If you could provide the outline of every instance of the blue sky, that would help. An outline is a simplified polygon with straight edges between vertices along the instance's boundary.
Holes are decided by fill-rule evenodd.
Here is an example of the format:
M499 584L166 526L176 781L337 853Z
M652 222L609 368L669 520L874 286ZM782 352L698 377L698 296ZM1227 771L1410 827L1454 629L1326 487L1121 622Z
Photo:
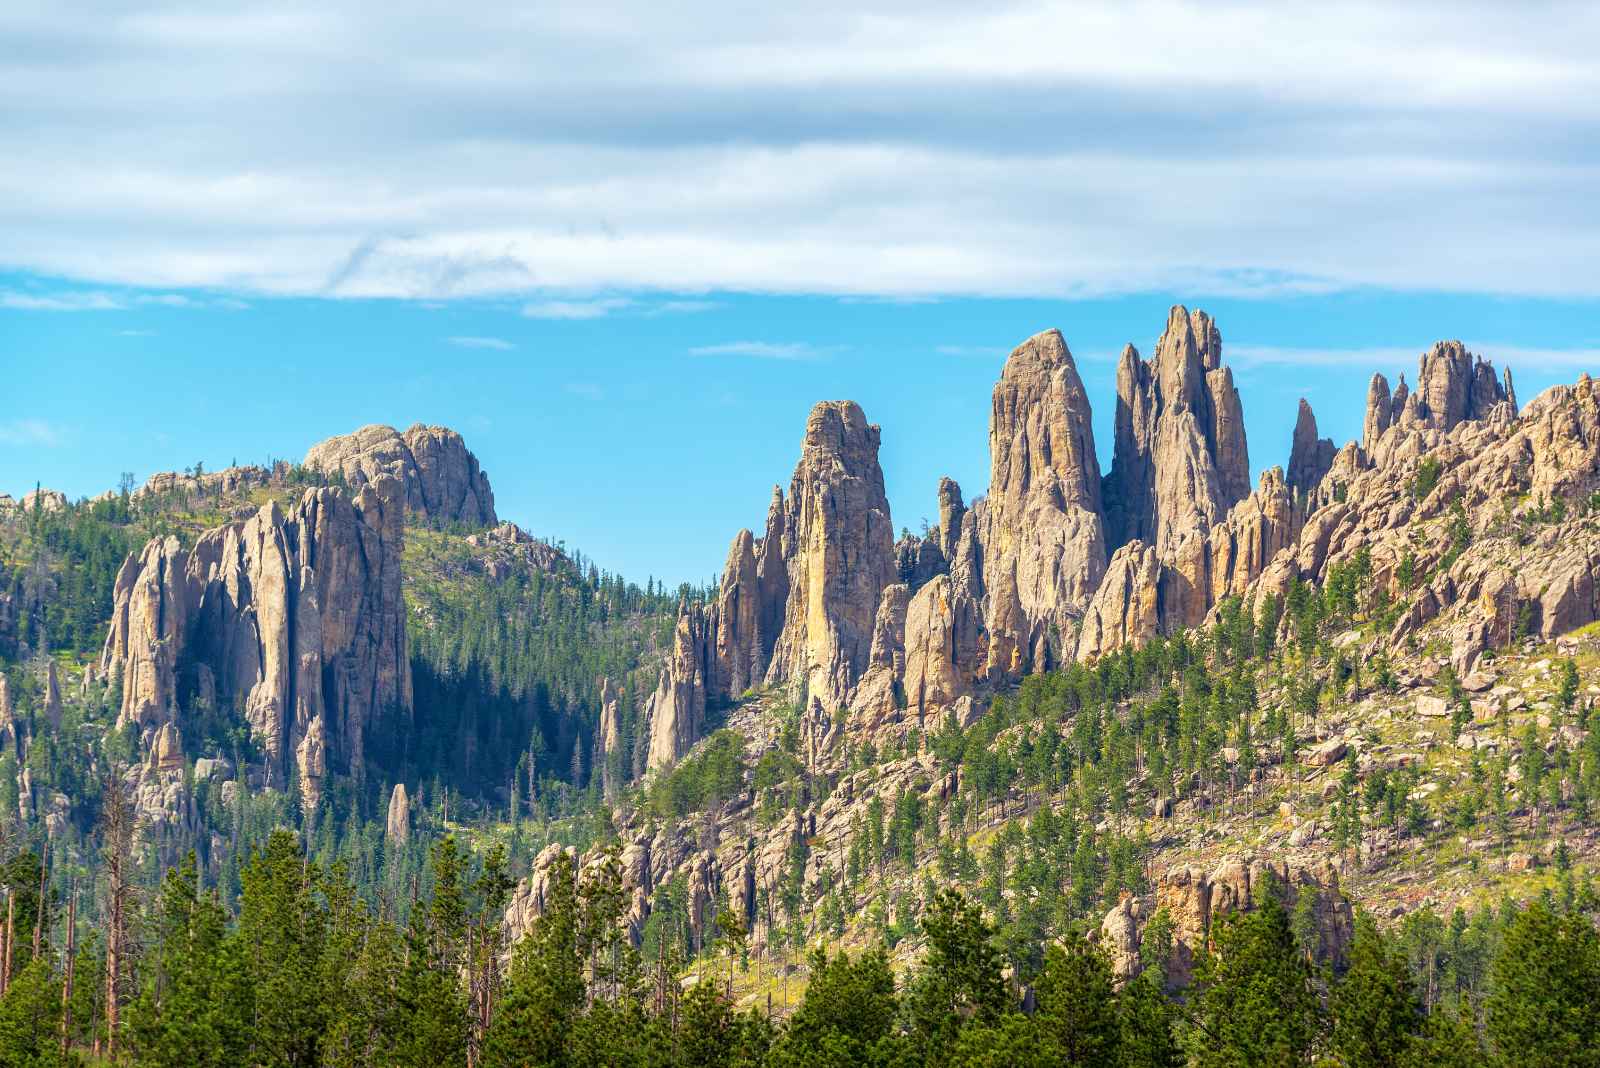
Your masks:
M0 178L1 489L16 494L40 481L79 496L157 470L301 455L311 442L369 421L446 423L461 429L492 475L501 514L637 578L700 579L716 571L733 530L761 521L772 483L788 481L807 409L817 399L853 396L884 429L884 462L896 523L917 527L945 473L976 495L985 483L988 396L1006 350L1040 328L1062 328L1089 388L1106 465L1114 358L1126 340L1148 353L1173 302L1216 315L1244 398L1255 469L1284 461L1298 395L1337 442L1355 435L1370 371L1407 372L1430 341L1457 336L1515 371L1521 396L1599 366L1600 188L1600 8L1588 4L1326 3L1289 12L1271 3L810 3L802 10L701 1L692 12L637 2L560 5L313 2L19 1L0 8Z
M112 486L125 469L142 481L151 471L300 457L315 440L369 422L437 422L460 429L491 475L500 514L541 535L559 538L633 578L704 579L717 571L733 531L762 523L772 483L788 483L808 407L818 399L851 397L884 429L882 454L895 522L915 529L933 514L936 479L952 474L973 497L986 486L989 393L1009 348L1039 328L1062 328L1092 398L1102 465L1109 467L1115 357L1128 340L1148 356L1173 301L1197 303L1216 315L1244 402L1254 470L1285 462L1299 396L1312 400L1323 433L1341 443L1358 435L1370 371L1414 375L1416 356L1433 339L1462 336L1491 358L1509 356L1522 398L1600 364L1593 303L1382 292L1350 292L1290 298L1201 299L1166 292L1072 301L955 298L914 302L735 294L606 296L585 302L415 301L391 299L241 298L94 289L13 276L3 291L106 306L90 310L0 307L0 324L17 403L0 425L0 471L14 496L40 482L79 497Z

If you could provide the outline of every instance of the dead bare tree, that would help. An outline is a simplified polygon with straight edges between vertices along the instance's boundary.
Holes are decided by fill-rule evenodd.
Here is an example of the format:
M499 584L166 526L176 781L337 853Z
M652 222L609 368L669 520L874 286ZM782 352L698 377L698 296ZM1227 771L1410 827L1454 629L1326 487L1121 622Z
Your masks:
M72 1003L75 969L76 941L76 887L74 883L69 891L68 911L65 938L65 951L62 1002L62 1019L61 1052L63 1060L67 1058L70 1048L72 1029Z
M134 814L120 777L113 768L106 783L102 816L104 839L103 850L108 887L107 912L105 996L107 1035L106 1057L114 1063L118 1057L117 1041L120 1022L120 1004L128 947L128 930L133 892L129 881Z

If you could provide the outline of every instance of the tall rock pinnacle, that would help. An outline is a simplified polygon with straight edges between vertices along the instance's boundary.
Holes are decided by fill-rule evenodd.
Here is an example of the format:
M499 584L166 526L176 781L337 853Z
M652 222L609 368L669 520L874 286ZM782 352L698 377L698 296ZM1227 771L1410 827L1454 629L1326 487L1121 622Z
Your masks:
M1093 437L1091 407L1071 355L1059 331L1052 330L1033 336L1012 352L994 389L990 425L991 476L981 539L991 645L988 661L995 669L1013 673L1063 656L1049 647L1052 628L1059 642L1100 581L1108 560L1101 511L1101 481Z
M1303 397L1300 400L1287 471L1287 482L1291 489L1307 495L1316 488L1331 467L1337 450L1332 440L1317 437L1317 423L1310 404Z
M852 400L817 403L810 414L785 509L787 595L781 632L774 645L768 681L804 684L809 695L829 713L845 706L855 685L868 667L876 614L883 588L897 581L892 525L879 458L880 431Z
M1207 529L1250 492L1248 449L1240 400L1229 369L1221 365L1221 335L1208 315L1175 305L1151 361L1144 361L1131 345L1125 348L1118 366L1115 459L1104 486L1108 544L1114 548L1137 538L1146 542L1166 557L1187 534Z

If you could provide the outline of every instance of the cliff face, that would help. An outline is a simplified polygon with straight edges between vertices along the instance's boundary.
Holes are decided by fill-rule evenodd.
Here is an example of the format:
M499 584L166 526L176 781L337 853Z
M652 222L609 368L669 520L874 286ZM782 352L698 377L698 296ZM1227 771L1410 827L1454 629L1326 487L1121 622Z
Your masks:
M303 461L305 467L344 477L356 489L385 475L399 482L404 506L417 517L436 522L458 522L474 526L494 526L497 522L492 491L485 473L458 433L448 428L418 424L401 433L384 425L367 425L352 433L327 439L311 447Z
M408 717L412 703L400 571L403 532L401 486L389 477L378 477L352 498L334 488L309 489L288 513L273 501L246 519L207 532L186 552L175 538L153 540L125 563L116 583L112 624L100 661L101 674L123 679L122 723L134 723L149 740L170 726L180 732L191 709L213 702L232 707L247 722L265 757L269 784L284 785L293 767L308 798L315 800L329 771L362 773L366 735L386 713Z

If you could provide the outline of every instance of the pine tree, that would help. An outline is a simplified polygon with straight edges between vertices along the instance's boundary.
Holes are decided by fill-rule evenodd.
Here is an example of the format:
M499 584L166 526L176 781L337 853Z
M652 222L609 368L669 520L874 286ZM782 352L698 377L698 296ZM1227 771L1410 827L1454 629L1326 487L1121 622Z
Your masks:
M251 1048L254 994L238 938L227 933L227 915L214 895L202 895L197 888L196 858L192 850L178 868L169 869L151 917L155 939L142 968L144 985L129 1009L129 1039L138 1063L159 1066L213 1065L222 1068L247 1062Z
M1303 1062L1318 1032L1318 1002L1312 987L1310 966L1294 939L1287 912L1270 891L1254 911L1227 914L1215 926L1215 950L1200 961L1198 990L1193 999L1192 1063L1201 1068L1230 1068L1237 1065L1286 1066Z
M1600 937L1586 917L1576 914L1558 915L1545 903L1537 900L1515 915L1505 931L1501 948L1493 966L1493 989L1487 1003L1487 1034L1493 1046L1504 1057L1523 1063L1560 1068L1600 1065Z
M1050 945L1045 954L1043 968L1035 984L1037 1005L1036 1020L1041 1036L1066 1063L1088 1065L1116 1065L1120 1056L1121 1028L1116 1007L1110 966L1103 953L1074 930L1065 937L1063 945Z
M1369 915L1363 913L1358 916L1346 974L1333 993L1331 1047L1343 1064L1368 1068L1391 1068L1405 1064L1423 1023L1422 1007L1414 991L1405 959L1392 949Z
M991 1026L1007 1008L1008 999L999 954L993 943L994 929L979 909L956 890L941 889L925 911L921 924L928 943L922 967L907 996L911 1044L924 1063L934 1063L947 1054L964 1026Z

